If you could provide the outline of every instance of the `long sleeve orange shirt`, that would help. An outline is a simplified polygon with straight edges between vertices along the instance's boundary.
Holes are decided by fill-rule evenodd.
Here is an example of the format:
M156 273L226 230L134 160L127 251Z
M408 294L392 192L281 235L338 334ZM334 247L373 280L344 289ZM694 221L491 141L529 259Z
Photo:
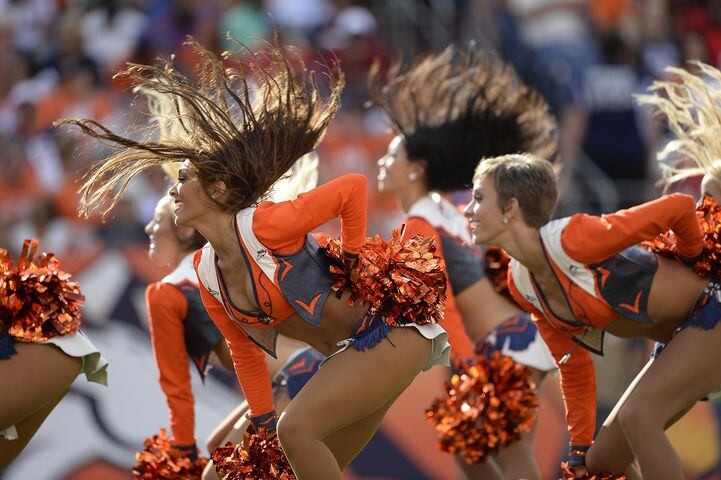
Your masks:
M186 349L184 320L187 314L188 306L186 297L172 284L157 281L146 288L146 303L148 312L152 347L159 374L159 383L166 397L170 418L170 425L175 445L195 445L194 426L194 398L191 386L190 366Z
M258 206L253 215L253 232L263 245L274 254L293 254L303 247L308 233L334 218L341 217L341 241L343 249L350 254L358 254L365 239L367 200L367 179L361 174L349 174L330 181L308 192L302 194L295 200L276 203L266 202ZM248 403L253 417L262 417L274 411L271 382L263 351L255 345L227 314L224 306L201 285L201 297L207 311L226 339L233 359L237 377ZM259 295L267 295L277 311L279 304L286 301L276 284L269 288L257 289ZM195 256L195 266L197 271L200 256L200 250ZM265 298L260 298L260 307L264 308ZM259 278L252 278L255 283L259 282Z
M563 251L572 259L583 264L590 270L598 264L645 240L650 240L669 229L674 231L680 253L690 259L701 252L702 238L695 211L695 203L691 197L681 194L672 194L638 206L611 214L596 216L581 214L572 216L561 234L560 240ZM593 440L595 425L596 397L596 385L593 365L589 352L576 344L571 335L572 331L559 328L563 323L544 305L543 312L536 308L518 289L509 270L509 288L514 298L523 309L531 313L558 366L568 425L572 445L590 445ZM569 305L576 318L595 328L604 329L619 314L601 298L597 298L575 285L574 281L556 265L552 265L567 298L573 298ZM566 355L567 362L559 362ZM595 290L601 292L598 283ZM614 281L612 275L607 281Z

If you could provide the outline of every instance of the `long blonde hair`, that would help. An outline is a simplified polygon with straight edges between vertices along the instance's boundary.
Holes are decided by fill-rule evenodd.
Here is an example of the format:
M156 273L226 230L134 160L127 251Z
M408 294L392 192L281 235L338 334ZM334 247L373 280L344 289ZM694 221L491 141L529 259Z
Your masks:
M667 118L669 127L677 138L669 142L657 155L663 174L663 183L666 189L672 184L689 177L708 174L721 182L721 72L715 68L696 60L692 64L701 72L697 75L680 68L670 67L665 70L679 80L655 81L649 89L653 93L635 96L639 104L653 106ZM684 161L682 165L668 163L672 157L681 154Z

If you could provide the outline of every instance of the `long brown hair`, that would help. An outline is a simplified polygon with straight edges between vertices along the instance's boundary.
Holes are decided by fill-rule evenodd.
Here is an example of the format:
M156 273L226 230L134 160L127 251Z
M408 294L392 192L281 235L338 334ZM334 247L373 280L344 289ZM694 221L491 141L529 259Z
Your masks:
M134 176L151 167L188 160L206 190L215 182L224 181L229 194L214 202L222 211L238 211L263 199L272 185L287 172L296 160L316 147L339 106L344 77L337 63L325 69L330 92L323 98L313 73L308 71L295 49L281 46L277 41L265 43L262 51L252 51L240 43L237 51L224 53L221 59L190 38L185 44L194 50L198 60L193 77L184 75L173 68L171 59L160 66L132 64L116 75L128 77L137 90L152 102L162 102L163 118L155 116L150 128L152 135L142 141L117 134L95 120L81 119L61 120L55 123L76 125L86 134L105 142L117 151L99 163L85 176L82 186L80 210L87 216L100 204L103 216L113 208Z
M392 127L403 139L408 159L425 163L427 184L430 189L441 191L459 190L470 186L475 167L482 158L514 153L527 152L552 161L557 157L557 124L546 103L538 93L523 83L512 68L493 54L481 51L472 45L463 51L452 45L439 54L430 54L406 67L398 61L382 79L377 68L372 69L369 85L372 100L389 116Z

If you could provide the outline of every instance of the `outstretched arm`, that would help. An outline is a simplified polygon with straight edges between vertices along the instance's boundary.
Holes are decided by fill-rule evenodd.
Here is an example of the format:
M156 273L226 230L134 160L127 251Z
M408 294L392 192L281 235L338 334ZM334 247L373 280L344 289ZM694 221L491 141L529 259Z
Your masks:
M194 397L192 392L189 367L185 344L183 320L187 312L187 299L174 285L158 282L148 286L146 290L146 304L148 312L152 347L159 374L159 383L166 397L174 443L180 446L195 446L194 425Z
M619 211L615 213L598 216L583 214L574 215L564 229L561 239L564 250L575 260L587 264L598 263L644 240L650 240L669 229L673 230L676 236L679 251L684 257L693 258L702 251L702 237L696 214L695 203L692 197L684 194L674 193L629 209Z

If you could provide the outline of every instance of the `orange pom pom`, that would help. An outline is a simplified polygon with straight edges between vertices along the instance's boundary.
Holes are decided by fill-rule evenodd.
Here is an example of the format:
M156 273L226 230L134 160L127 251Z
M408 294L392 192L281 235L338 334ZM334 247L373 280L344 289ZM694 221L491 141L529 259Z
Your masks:
M60 270L60 261L51 253L43 253L38 261L34 259L38 246L37 240L26 240L17 266L12 263L6 250L0 248L0 327L0 331L6 330L16 340L28 342L44 341L55 336L76 333L81 326L81 308L84 298L77 283L70 281L71 276Z
M511 295L508 285L508 270L510 266L510 256L502 249L495 247L488 247L485 252L485 268L486 274L491 282L496 292L502 294L515 303Z
M479 356L476 363L464 368L460 374L454 375L446 388L446 398L436 399L426 413L428 419L433 425L439 437L438 449L456 455L462 455L467 463L480 463L503 447L519 439L521 434L530 430L535 422L539 403L535 385L530 379L530 369L516 362L510 357L494 352L489 360Z
M703 250L699 257L694 260L694 268L699 276L706 277L710 276L717 277L721 275L721 208L713 198L706 195L698 206L696 212L703 239ZM678 251L675 234L671 231L667 231L651 241L642 242L647 249L660 255L683 261Z
M159 434L146 439L144 443L145 449L136 453L136 463L132 473L134 480L193 480L200 479L203 471L208 461L207 457L200 456L196 459L191 459L186 452L174 448L169 439L165 429L161 429Z
M348 302L352 304L359 300L369 305L369 316L381 315L389 326L414 322L420 324L436 323L443 319L443 312L445 304L446 274L432 238L417 236L402 242L400 231L395 230L390 242L386 242L378 236L365 242L362 247L357 265L349 268L347 257L341 250L340 241L336 239L329 239L324 248L332 263L331 271L336 281L332 287L338 298L346 287L352 292Z
M240 444L235 445L229 442L223 447L219 447L214 450L211 457L215 465L218 476L223 480L267 480L271 479L290 480L297 480L283 452L277 437L274 433L267 437L265 430L261 428L256 431L253 425L250 425Z

